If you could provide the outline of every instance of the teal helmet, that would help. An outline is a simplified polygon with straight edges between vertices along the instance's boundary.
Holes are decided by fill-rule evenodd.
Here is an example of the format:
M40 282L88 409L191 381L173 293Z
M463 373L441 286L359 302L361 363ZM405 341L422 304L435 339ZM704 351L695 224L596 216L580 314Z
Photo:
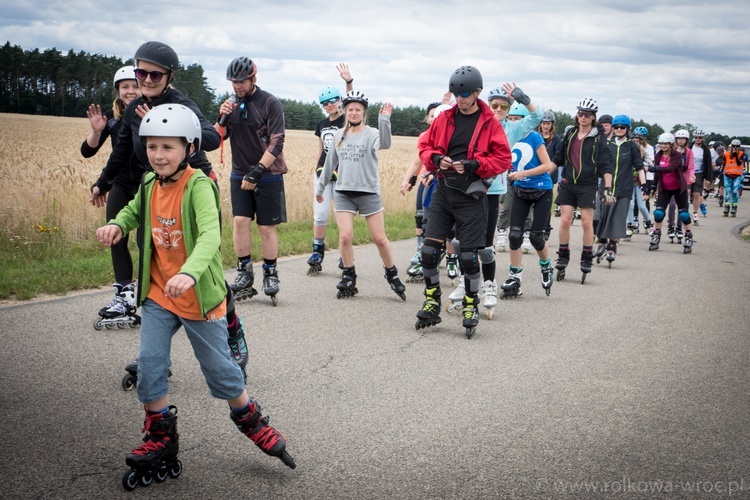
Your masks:
M331 86L327 86L320 91L319 96L319 103L322 103L331 99L335 99L336 98L341 99L341 94L338 88Z
M507 116L518 116L525 117L530 114L528 109L523 105L517 102L511 106Z
M501 99L506 100L510 104L512 104L514 100L508 95L502 87L496 87L489 91L488 98L488 102L497 99Z

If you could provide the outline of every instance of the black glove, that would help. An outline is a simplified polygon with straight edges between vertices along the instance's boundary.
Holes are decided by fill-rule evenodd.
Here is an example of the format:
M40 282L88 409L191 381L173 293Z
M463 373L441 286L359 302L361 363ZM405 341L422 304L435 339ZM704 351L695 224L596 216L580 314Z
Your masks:
M413 187L415 186L418 179L419 178L415 175L410 178L409 183L410 186Z
M244 176L243 180L244 180L252 184L257 184L260 180L264 172L267 170L262 164L258 163L252 167L249 173Z
M439 169L440 167L440 163L444 157L446 155L437 154L433 154L432 159L433 163L435 166L435 167Z
M461 160L461 164L462 164L465 170L465 173L470 174L476 172L478 169L480 165L478 161L478 160L473 159L475 160Z
M531 103L531 99L518 87L515 87L511 93L511 97L512 97L518 102L523 105L527 105Z

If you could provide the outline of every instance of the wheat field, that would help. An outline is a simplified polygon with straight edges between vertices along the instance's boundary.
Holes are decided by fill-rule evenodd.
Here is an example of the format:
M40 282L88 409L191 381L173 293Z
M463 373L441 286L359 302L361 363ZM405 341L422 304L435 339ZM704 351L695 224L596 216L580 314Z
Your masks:
M80 153L80 146L91 131L87 118L55 117L0 113L0 217L3 232L10 236L39 231L57 231L65 240L72 241L93 238L94 229L104 222L104 208L97 209L88 204L89 189L98 177L111 152L109 140L95 157L85 160ZM285 178L288 221L309 221L312 228L313 172L316 162L317 138L312 131L287 130L284 151L289 171ZM394 137L392 148L380 152L380 176L383 201L386 211L393 213L414 210L414 194L401 195L398 191L404 171L416 156L416 137ZM231 169L231 151L228 142L224 148L224 164L220 162L220 150L207 153L219 180L222 197L222 211L226 221L231 213L229 195L229 177Z

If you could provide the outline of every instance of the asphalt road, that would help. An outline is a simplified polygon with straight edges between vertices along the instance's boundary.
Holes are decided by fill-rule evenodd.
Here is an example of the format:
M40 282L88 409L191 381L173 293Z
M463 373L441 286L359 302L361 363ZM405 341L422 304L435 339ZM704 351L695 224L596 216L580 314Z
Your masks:
M140 498L158 495L167 498L631 498L750 497L750 246L731 233L748 217L747 204L740 205L740 219L722 218L712 199L709 217L695 230L697 242L690 256L666 240L658 252L647 252L648 237L642 233L622 245L612 270L598 264L582 286L576 257L580 249L580 225L573 226L573 262L565 281L555 283L549 298L542 291L536 258L525 256L524 297L500 303L491 322L483 319L473 340L466 339L458 314L443 314L442 325L416 332L415 315L422 302L423 284L408 284L406 303L388 289L374 246L356 248L359 296L346 300L335 299L337 253L328 252L321 276L306 276L306 255L280 261L281 291L277 308L263 295L238 304L250 338L249 391L288 439L288 449L298 464L296 471L261 453L229 420L226 403L211 398L184 334L175 336L170 398L178 408L183 473L180 478L125 493L119 481L126 470L123 456L139 443L143 412L134 393L120 389L124 364L137 353L138 330L95 331L91 325L97 310L110 299L110 290L0 308L0 464L3 498ZM413 240L393 244L403 277ZM508 253L498 254L498 281L507 278Z

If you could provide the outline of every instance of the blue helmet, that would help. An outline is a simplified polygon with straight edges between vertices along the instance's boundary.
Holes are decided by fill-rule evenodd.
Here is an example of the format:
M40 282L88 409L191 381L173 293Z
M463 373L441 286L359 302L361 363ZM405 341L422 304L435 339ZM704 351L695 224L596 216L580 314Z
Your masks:
M327 86L320 91L319 96L319 103L322 103L331 99L337 98L341 99L341 94L338 88L331 86Z
M517 102L511 106L507 116L518 116L525 117L530 114L528 109L523 105Z
M624 125L629 128L631 127L631 122L630 118L626 115L616 115L612 120L611 124L614 126L619 125Z
M648 135L649 132L647 128L643 126L638 126L640 127L636 127L633 132L644 137Z
M502 87L496 87L489 91L488 98L488 103L495 99L502 99L506 100L509 104L513 104L513 99L508 95Z

